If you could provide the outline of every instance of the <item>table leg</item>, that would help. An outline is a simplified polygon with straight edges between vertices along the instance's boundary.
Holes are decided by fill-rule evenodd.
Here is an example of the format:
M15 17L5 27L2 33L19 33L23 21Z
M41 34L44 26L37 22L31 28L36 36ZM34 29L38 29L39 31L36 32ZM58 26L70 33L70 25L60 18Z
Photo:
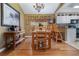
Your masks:
M15 39L16 41L16 36L14 34L13 39L13 49L15 49L16 45Z
M4 36L5 42L5 46L7 50L8 47L7 40L7 36Z

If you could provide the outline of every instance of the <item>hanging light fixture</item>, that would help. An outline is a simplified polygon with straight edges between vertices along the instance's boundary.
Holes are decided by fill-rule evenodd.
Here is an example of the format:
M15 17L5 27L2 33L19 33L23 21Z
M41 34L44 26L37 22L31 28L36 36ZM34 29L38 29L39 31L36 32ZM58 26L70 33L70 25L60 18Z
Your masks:
M34 7L36 11L37 10L39 12L40 12L42 8L43 10L45 5L42 3L35 3L37 4L33 5L33 9Z

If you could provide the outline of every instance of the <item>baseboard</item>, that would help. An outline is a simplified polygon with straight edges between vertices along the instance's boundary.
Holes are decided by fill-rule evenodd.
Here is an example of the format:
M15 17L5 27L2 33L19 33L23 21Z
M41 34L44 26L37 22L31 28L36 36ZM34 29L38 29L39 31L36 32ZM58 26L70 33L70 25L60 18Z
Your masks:
M0 51L0 53L4 51L6 48L1 48Z
M66 41L64 42L71 46L79 50L79 48L72 44Z

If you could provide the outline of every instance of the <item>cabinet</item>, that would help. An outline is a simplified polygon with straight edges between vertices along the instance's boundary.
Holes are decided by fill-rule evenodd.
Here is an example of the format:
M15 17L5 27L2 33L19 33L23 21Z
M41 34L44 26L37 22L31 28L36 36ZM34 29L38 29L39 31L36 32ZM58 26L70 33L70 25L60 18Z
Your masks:
M69 16L57 16L56 18L56 22L57 24L61 24L70 23L70 21Z
M59 24L64 24L71 23L71 20L74 19L79 19L79 16L57 16L56 19L56 23Z
M66 35L66 41L69 42L74 42L76 39L76 29L74 28L67 28Z
M7 48L12 46L14 50L16 46L16 45L22 41L24 40L24 33L19 32L15 32L13 31L11 32L4 32L3 37L4 35L5 45L6 49Z

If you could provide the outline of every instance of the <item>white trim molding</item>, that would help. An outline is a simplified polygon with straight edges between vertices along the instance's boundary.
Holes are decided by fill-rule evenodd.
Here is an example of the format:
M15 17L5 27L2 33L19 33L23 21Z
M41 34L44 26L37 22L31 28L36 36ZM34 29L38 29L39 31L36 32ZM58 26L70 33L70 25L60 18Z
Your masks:
M1 48L0 51L0 53L4 51L6 48Z

